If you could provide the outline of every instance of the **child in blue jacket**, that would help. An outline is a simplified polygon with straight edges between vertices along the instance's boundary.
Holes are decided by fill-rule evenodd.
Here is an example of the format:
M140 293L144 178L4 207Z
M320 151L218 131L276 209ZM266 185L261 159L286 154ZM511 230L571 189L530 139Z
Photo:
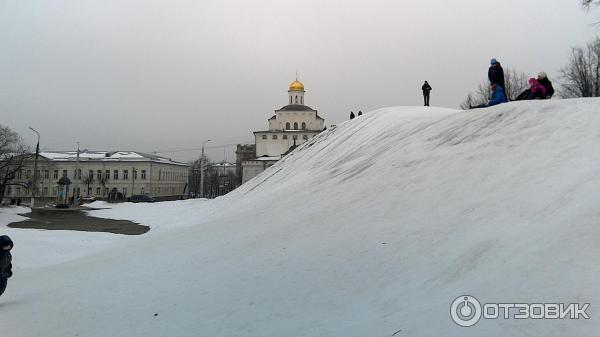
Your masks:
M495 83L491 83L491 95L488 103L487 104L483 104L476 107L474 108L482 108L489 107L503 103L504 103L508 102L503 88L499 85Z

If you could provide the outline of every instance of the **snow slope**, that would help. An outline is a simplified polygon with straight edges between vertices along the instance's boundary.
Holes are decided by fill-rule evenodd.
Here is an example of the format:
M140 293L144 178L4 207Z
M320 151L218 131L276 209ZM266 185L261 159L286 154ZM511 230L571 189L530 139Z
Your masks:
M117 239L103 249L69 261L25 268L10 280L7 293L0 298L0 324L2 336L145 336L347 336L517 336L591 336L600 331L598 280L600 276L600 156L600 99L584 99L510 103L487 109L467 111L415 107L376 110L321 134L230 195L207 202L195 200L154 204L120 205L114 209L95 211L93 215L139 221L154 228L147 234L131 239ZM472 328L460 328L451 321L449 311L453 298L468 293L483 302L591 302L590 320L526 320L483 320ZM23 233L14 256L37 247ZM62 242L61 232L45 232L49 239Z

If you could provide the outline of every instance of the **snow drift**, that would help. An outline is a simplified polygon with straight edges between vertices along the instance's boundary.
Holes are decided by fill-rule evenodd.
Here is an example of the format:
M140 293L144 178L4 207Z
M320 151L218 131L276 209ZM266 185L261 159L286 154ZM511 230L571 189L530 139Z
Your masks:
M194 200L142 205L125 204L109 210L93 211L94 215L138 221L154 228L147 235L113 241L71 260L18 269L20 252L37 249L27 243L28 231L15 232L15 275L0 302L1 336L262 336L435 336L592 335L600 329L598 280L600 276L600 156L600 99L579 99L511 103L487 109L464 111L434 108L390 108L374 111L320 134L268 170L227 196L208 202ZM460 328L450 320L450 302L463 293L475 296L482 302L591 302L590 320L483 320L471 328ZM59 232L43 232L47 240L58 243L38 254L54 254L64 235Z

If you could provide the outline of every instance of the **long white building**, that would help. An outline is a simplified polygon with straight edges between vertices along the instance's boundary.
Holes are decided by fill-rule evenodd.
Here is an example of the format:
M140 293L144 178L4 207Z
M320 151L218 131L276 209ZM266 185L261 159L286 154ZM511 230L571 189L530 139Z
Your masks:
M189 170L189 165L159 156L131 151L112 151L79 151L63 151L59 152L45 151L41 152L38 159L36 179L37 191L36 196L45 199L55 199L59 192L58 180L62 177L67 177L71 182L69 189L69 195L93 196L97 198L105 199L118 197L126 198L132 195L148 195L160 200L176 199L186 194ZM34 159L26 161L22 170L18 172L14 180L30 188L19 186L11 186L6 190L5 198L30 197L34 179Z

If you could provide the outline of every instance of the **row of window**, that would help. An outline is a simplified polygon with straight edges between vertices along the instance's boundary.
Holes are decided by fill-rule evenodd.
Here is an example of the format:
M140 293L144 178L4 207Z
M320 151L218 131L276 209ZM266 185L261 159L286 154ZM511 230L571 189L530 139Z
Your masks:
M278 135L272 135L272 139L275 140L279 139L278 138ZM266 135L262 135L262 139L264 140L268 139L268 136ZM283 134L282 139L287 140L288 138L288 136ZM308 140L308 135L303 135L303 140ZM298 138L298 136L297 135L293 135L293 139L297 140Z
M105 170L104 173L101 169L96 171L95 179L99 181L105 180L111 180L111 170ZM121 175L119 170L112 170L112 180L119 180L119 177L122 177L123 180L129 180L129 170L123 170ZM140 170L140 179L144 181L147 177L146 170ZM133 180L138 180L138 170L133 169L132 172L132 176ZM89 169L87 177L94 179L94 171ZM76 170L75 174L77 179L81 179L81 170Z
M166 193L176 194L181 192L181 186L172 186L160 187L161 186L152 188L154 193L161 196L161 192ZM7 191L7 196L23 196L30 195L30 190L21 187L17 187L13 190L12 186L8 186ZM96 187L95 192L95 196L107 196L110 192L111 188L107 187ZM49 196L49 187L43 187L41 191L41 196ZM52 187L52 196L58 195L59 187ZM122 194L126 196L128 191L127 187L122 187ZM140 190L140 194L145 194L145 188L141 186ZM87 194L91 196L93 189L90 187Z
M297 94L295 97L295 104L298 104L299 102L299 98L298 100L299 96ZM304 105L303 104L303 96L300 96L300 104ZM291 95L290 97L290 103L288 104L293 104L293 100L292 102L293 97Z
M113 180L119 180L120 176L124 180L129 180L129 170L112 170L112 176L111 174L111 170L97 170L94 175L94 170L89 170L86 178L101 180L111 180L111 176ZM181 172L163 171L159 170L159 180L183 180L187 179L187 173ZM16 178L20 180L24 178L32 178L31 170L26 170L25 173L19 170L16 174ZM50 179L50 170L37 170L36 175L42 179ZM53 179L58 180L61 172L63 177L68 177L68 170L62 170L62 172L58 170L53 170ZM81 169L74 169L72 177L76 180L82 180L82 173ZM141 180L147 179L147 174L146 170L139 170ZM132 172L132 176L134 180L138 180L138 170L133 169Z
M299 130L299 124L296 122L294 122L293 125L293 130ZM285 129L288 130L292 130L290 122L286 122L286 126ZM301 130L306 130L306 124L307 123L303 122L301 124Z
M186 180L187 178L187 173L183 172L163 171L159 170L159 180Z
M13 196L13 193L14 192L16 196L29 195L29 189L24 189L26 188L21 189L21 187L17 187L13 190L12 186L8 186L7 189L7 196ZM42 191L41 191L43 196L48 196L48 191L49 193L48 187L43 187ZM56 187L52 190L57 193L57 189Z

